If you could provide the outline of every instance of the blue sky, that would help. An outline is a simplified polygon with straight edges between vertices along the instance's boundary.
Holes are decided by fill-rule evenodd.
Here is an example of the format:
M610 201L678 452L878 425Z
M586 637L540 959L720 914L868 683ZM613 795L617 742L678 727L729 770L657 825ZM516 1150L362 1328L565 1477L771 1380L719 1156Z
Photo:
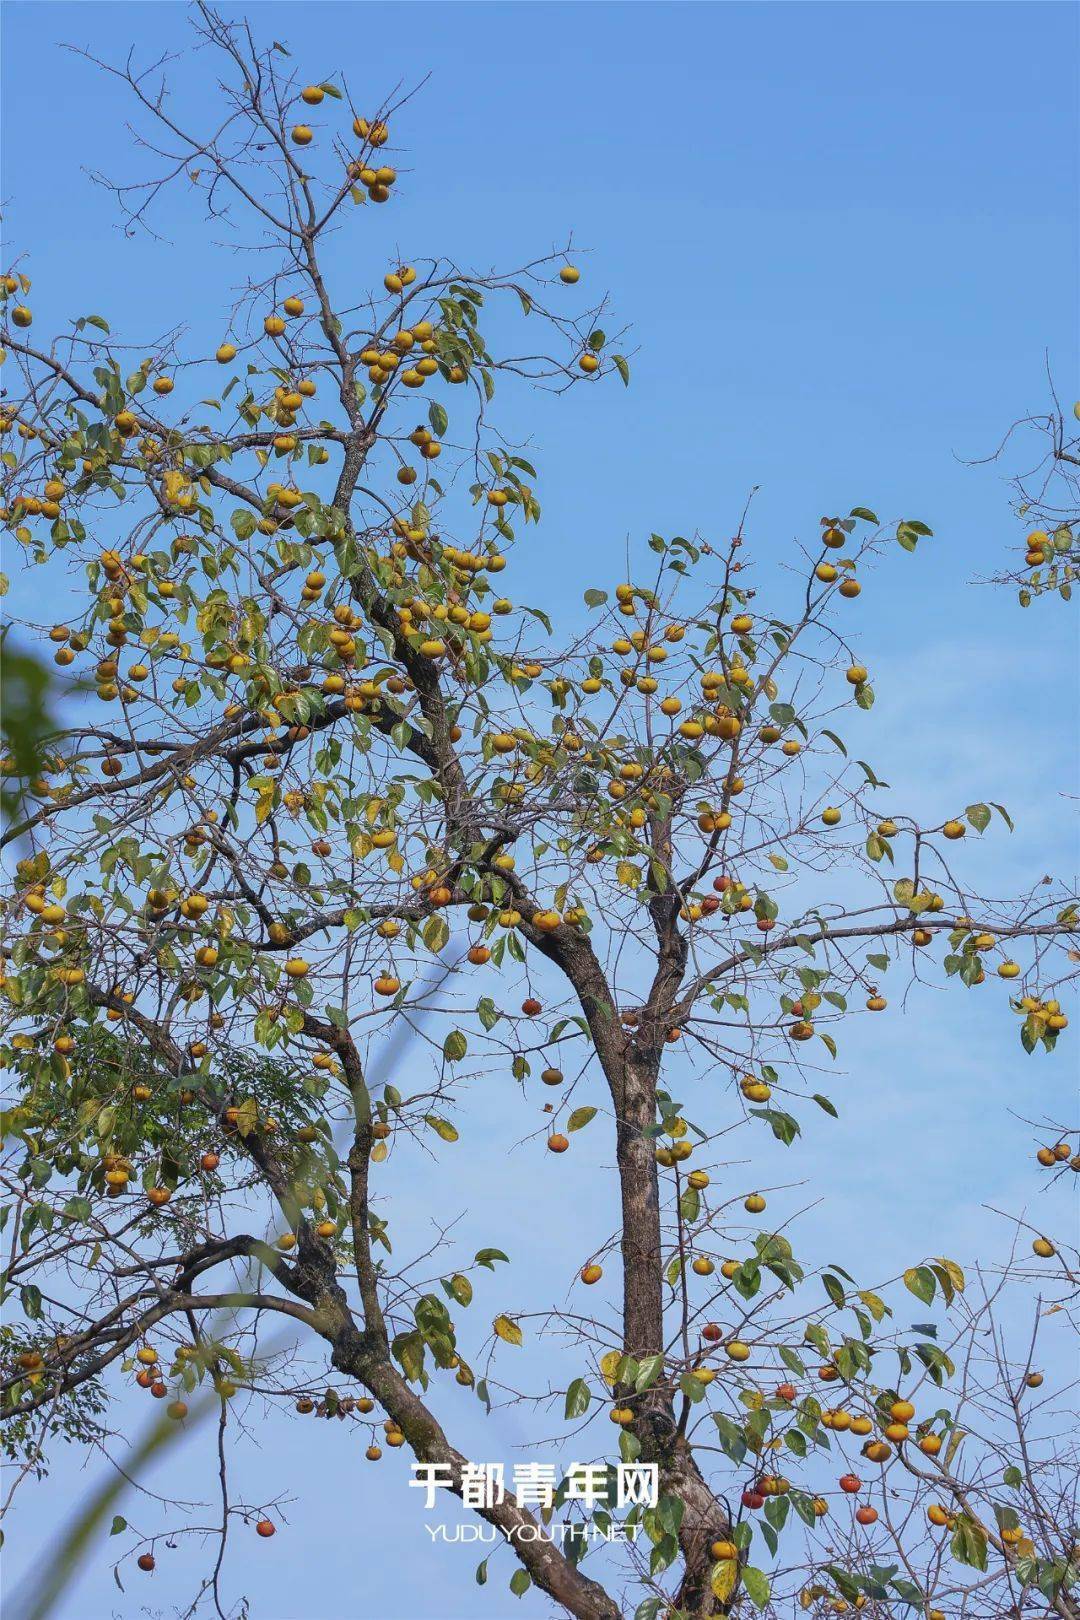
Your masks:
M251 7L257 28L286 41L308 79L345 69L359 101L432 73L395 128L404 183L370 243L366 217L332 252L338 287L366 286L390 257L439 250L481 267L516 263L574 237L574 258L632 326L633 387L510 400L507 433L533 442L545 520L515 569L515 596L575 619L584 586L614 583L649 532L727 534L757 484L750 535L763 568L781 582L785 549L823 513L861 504L930 522L937 534L913 560L895 552L859 601L861 640L879 693L866 744L876 768L927 819L982 797L1007 803L1018 825L970 855L990 892L1004 894L1076 863L1070 804L1077 774L1071 708L1054 697L1076 673L1075 613L1057 601L1023 615L1011 596L971 584L1019 541L1001 468L964 465L990 452L1011 420L1046 405L1045 359L1070 400L1076 364L1076 10L1063 5L324 5ZM1003 1000L923 989L880 1049L860 1027L843 1044L842 1120L807 1120L798 1160L757 1144L756 1180L804 1178L821 1198L802 1225L804 1247L871 1280L947 1244L959 1260L1006 1238L982 1204L1039 1208L1029 1133L1012 1114L1067 1116L1076 1085L1071 1051L1025 1060ZM36 335L70 316L99 311L139 345L186 318L195 344L215 345L238 269L182 208L162 221L171 246L122 237L110 197L89 183L83 165L127 176L125 116L114 87L60 42L118 60L134 42L142 56L186 42L183 6L13 3L4 8L4 176L8 253L28 251ZM444 1620L544 1613L540 1600L506 1597L507 1565L481 1593L467 1549L426 1550L401 1457L382 1463L377 1489L335 1429L300 1423L258 1426L237 1457L238 1495L295 1494L288 1533L237 1555L231 1590L249 1592L257 1620L425 1615ZM463 1214L463 1245L501 1242L505 1199L521 1222L507 1244L516 1265L478 1294L481 1317L526 1304L533 1287L562 1298L586 1248L614 1225L610 1163L599 1134L585 1133L561 1191L527 1174L519 1121L496 1112L481 1128L467 1178L450 1154L423 1172L444 1211ZM185 1548L127 1598L111 1585L106 1547L62 1612L66 1620L128 1616L181 1599L206 1562ZM66 1466L19 1498L4 1556L10 1584L39 1557L82 1480ZM484 1429L463 1395L448 1427L465 1450L510 1461L525 1420L515 1408ZM212 1479L211 1435L193 1434L149 1481L203 1499ZM182 68L186 92L209 117L212 75ZM406 1240L423 1247L424 1225L401 1210ZM155 1507L122 1507L139 1526L156 1527ZM132 1429L145 1421L142 1405L120 1407Z

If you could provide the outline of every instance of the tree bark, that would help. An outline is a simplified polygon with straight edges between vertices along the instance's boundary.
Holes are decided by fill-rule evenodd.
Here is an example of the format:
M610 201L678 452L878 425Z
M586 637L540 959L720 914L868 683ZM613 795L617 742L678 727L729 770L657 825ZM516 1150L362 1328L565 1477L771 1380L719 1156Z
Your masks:
M450 1490L460 1498L463 1494L463 1474L467 1459L450 1444L436 1419L393 1366L369 1346L371 1341L350 1323L336 1334L332 1361L342 1372L363 1382L401 1429L415 1457L422 1462L446 1465L450 1474ZM602 1587L575 1567L554 1542L548 1539L540 1522L509 1493L503 1501L473 1510L506 1537L514 1554L536 1584L576 1620L623 1620L621 1608Z

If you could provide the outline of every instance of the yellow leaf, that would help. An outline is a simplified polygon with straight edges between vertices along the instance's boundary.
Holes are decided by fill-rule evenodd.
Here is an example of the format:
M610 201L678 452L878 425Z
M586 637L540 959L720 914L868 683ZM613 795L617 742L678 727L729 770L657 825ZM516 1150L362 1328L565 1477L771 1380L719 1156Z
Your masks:
M380 1140L374 1144L371 1153L371 1158L373 1162L383 1162L387 1156L387 1145L385 1141Z
M236 1124L239 1131L246 1136L254 1132L258 1122L258 1109L254 1098L249 1098L240 1105L237 1111Z
M729 1558L718 1561L713 1567L711 1575L711 1588L714 1595L719 1601L724 1602L730 1597L736 1584L738 1572L738 1560Z
M443 1140L451 1143L459 1140L459 1132L449 1121L433 1115L424 1115L425 1121Z
M397 849L393 849L387 857L387 863L395 873L399 873L403 870L405 862L403 857Z
M940 1257L935 1257L935 1262L943 1268L948 1275L957 1293L963 1293L965 1288L965 1275L962 1268L954 1261Z
M605 1353L599 1363L602 1376L610 1386L614 1386L617 1370L623 1358L622 1352L615 1350Z
M500 1315L493 1320L493 1328L497 1336L504 1341L513 1345L521 1346L523 1342L523 1335L518 1325L505 1315Z
M272 786L260 792L255 805L255 816L257 824L263 824L273 810L276 794L276 787Z

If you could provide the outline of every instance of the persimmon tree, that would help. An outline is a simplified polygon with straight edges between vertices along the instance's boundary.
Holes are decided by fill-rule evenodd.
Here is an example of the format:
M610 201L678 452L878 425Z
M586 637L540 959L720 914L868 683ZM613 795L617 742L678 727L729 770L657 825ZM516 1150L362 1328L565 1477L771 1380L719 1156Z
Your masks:
M8 1233L1 1423L21 1480L63 1439L94 1445L111 1386L134 1377L181 1424L204 1389L227 1412L245 1398L348 1424L359 1476L398 1446L463 1495L470 1464L444 1422L448 1379L489 1408L506 1396L524 1337L550 1336L567 1381L532 1393L546 1429L553 1404L600 1483L589 1499L563 1478L552 1504L502 1494L476 1510L507 1537L514 1593L531 1585L580 1620L763 1612L1077 1615L1075 1456L1062 1441L1061 1391L1036 1396L1042 1311L1075 1300L1077 1261L1048 1235L1017 1224L1010 1254L975 1279L953 1257L914 1255L903 1277L863 1279L806 1265L744 1162L763 1131L796 1151L806 1109L836 1113L821 1079L856 1017L895 1035L896 1000L913 978L948 978L956 998L1008 997L1025 1051L1043 1062L1067 1029L1060 988L1074 971L1078 911L1068 884L1051 879L1013 900L979 896L965 877L965 840L1009 834L1007 810L977 801L925 826L845 740L850 721L872 725L873 675L859 643L859 594L934 540L927 525L844 503L793 547L786 600L759 601L751 525L721 539L650 536L624 583L581 577L589 623L568 636L502 592L541 517L536 468L498 433L496 389L621 386L630 370L565 252L497 273L383 247L398 180L391 143L409 108L373 107L342 79L307 84L284 53L199 7L197 31L223 63L217 127L192 129L156 71L117 73L144 118L151 175L113 187L131 229L152 229L168 187L195 188L212 227L262 253L211 355L187 353L180 335L129 350L96 313L43 340L21 262L5 278L4 520L20 571L21 642L53 643L62 727L6 770L17 796L3 981ZM504 1074L498 1106L534 1177L560 1179L584 1130L611 1142L611 1237L583 1256L578 1233L552 1225L579 1303L560 1310L515 1277L504 1209L491 1208L492 1243L469 1259L440 1243L430 1287L398 1264L388 1194L403 1143L450 1155L470 1130L470 1080ZM602 1556L543 1532L554 1513L606 1529L616 1517L642 1534ZM367 273L341 292L326 269L326 239L340 227L358 238ZM263 1342L283 1320L324 1372L303 1382ZM616 1464L655 1465L657 1501L618 1503ZM506 1309L478 1323L472 1278L485 1266L503 1279ZM272 1513L224 1498L220 1537L236 1518L273 1533ZM1080 1166L1064 1127L1041 1150L1054 1175ZM410 1081L375 1079L405 1033ZM941 1318L907 1330L894 1312L905 1295ZM154 1569L155 1541L133 1539L120 1558ZM195 1601L221 1603L220 1556Z
M1044 413L1022 417L1012 424L992 460L1021 453L1024 462L1011 479L1014 511L1025 527L1022 559L1015 557L994 576L994 583L1015 586L1021 607L1028 607L1035 599L1056 595L1069 601L1077 571L1076 560L1077 530L1080 523L1080 436L1075 423L1080 420L1080 401L1066 411L1051 384L1051 405Z

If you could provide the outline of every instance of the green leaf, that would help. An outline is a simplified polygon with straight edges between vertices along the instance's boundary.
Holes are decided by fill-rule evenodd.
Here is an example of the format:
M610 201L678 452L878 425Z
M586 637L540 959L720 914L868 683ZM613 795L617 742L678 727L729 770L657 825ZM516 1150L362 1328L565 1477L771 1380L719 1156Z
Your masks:
M485 1030L490 1031L500 1020L502 1015L490 997L483 997L477 1003L477 1013Z
M791 1145L797 1135L802 1134L797 1119L783 1111L766 1108L751 1108L748 1112L755 1117L761 1118L769 1124L775 1138L786 1145Z
M928 1304L932 1302L936 1289L936 1280L933 1273L928 1267L920 1266L905 1270L903 1277L904 1284L921 1302Z
M988 826L991 819L991 811L989 806L982 802L967 806L966 815L971 826L980 833Z
M405 1377L411 1381L418 1381L423 1374L424 1362L424 1342L420 1333L414 1330L395 1337L392 1344L393 1354L402 1367Z
M867 781L874 787L888 788L889 784L878 778L870 765L866 762L858 759L855 763L862 769Z
M518 1568L510 1578L509 1586L512 1593L516 1596L521 1597L528 1590L532 1583L531 1577L527 1570Z
M764 1609L769 1602L770 1596L770 1582L764 1573L752 1566L747 1565L743 1567L741 1574L743 1587L751 1601L757 1608Z
M801 1491L791 1492L791 1498L796 1511L800 1518L807 1524L811 1526L815 1525L817 1517L814 1510L813 1498Z
M664 1358L662 1354L657 1353L644 1357L639 1365L637 1375L634 1382L635 1391L640 1393L652 1386L662 1373L664 1365Z
M826 1292L833 1304L841 1309L845 1303L845 1292L838 1279L827 1271L822 1276L822 1282Z
M630 374L630 370L629 365L624 356L617 354L612 356L613 362L625 386L629 386Z
M594 1118L597 1111L594 1107L580 1107L572 1112L567 1122L567 1129L571 1132L577 1131L583 1128Z
M605 590L594 588L589 588L584 593L584 600L587 606L592 607L597 607L607 602L608 598L608 594Z
M705 1399L705 1386L690 1373L685 1373L679 1380L679 1388L691 1404L695 1404Z
M110 1531L110 1535L117 1535L127 1528L127 1523L126 1519L119 1515L115 1515L113 1518Z
M440 438L446 433L448 426L448 416L446 410L442 404L433 400L429 406L429 421L433 432Z
M579 1377L572 1381L566 1393L564 1414L567 1419L571 1419L581 1416L587 1411L591 1401L591 1393L584 1380Z
M958 1562L983 1571L987 1570L987 1541L985 1533L980 1526L965 1515L961 1515L957 1520L951 1540L951 1549Z
M764 1510L766 1519L777 1531L781 1530L786 1522L789 1512L789 1502L787 1496L771 1497L766 1501Z
M788 1368L799 1377L804 1377L806 1372L805 1366L802 1360L794 1350L786 1346L780 1346L779 1351L781 1359Z
M449 1062L461 1061L467 1054L467 1041L465 1035L457 1030L453 1030L446 1036L443 1046L443 1056Z
M853 507L849 515L854 518L857 518L875 524L879 524L879 519L873 511L865 507Z
M747 1444L745 1436L741 1428L723 1415L714 1411L710 1414L717 1428L721 1447L738 1467L746 1456Z
M656 1513L657 1518L666 1532L673 1536L677 1535L683 1520L685 1509L683 1501L677 1496L666 1494L659 1498Z
M737 1291L746 1299L750 1299L756 1296L760 1289L760 1269L755 1260L745 1260L738 1268L731 1279Z

